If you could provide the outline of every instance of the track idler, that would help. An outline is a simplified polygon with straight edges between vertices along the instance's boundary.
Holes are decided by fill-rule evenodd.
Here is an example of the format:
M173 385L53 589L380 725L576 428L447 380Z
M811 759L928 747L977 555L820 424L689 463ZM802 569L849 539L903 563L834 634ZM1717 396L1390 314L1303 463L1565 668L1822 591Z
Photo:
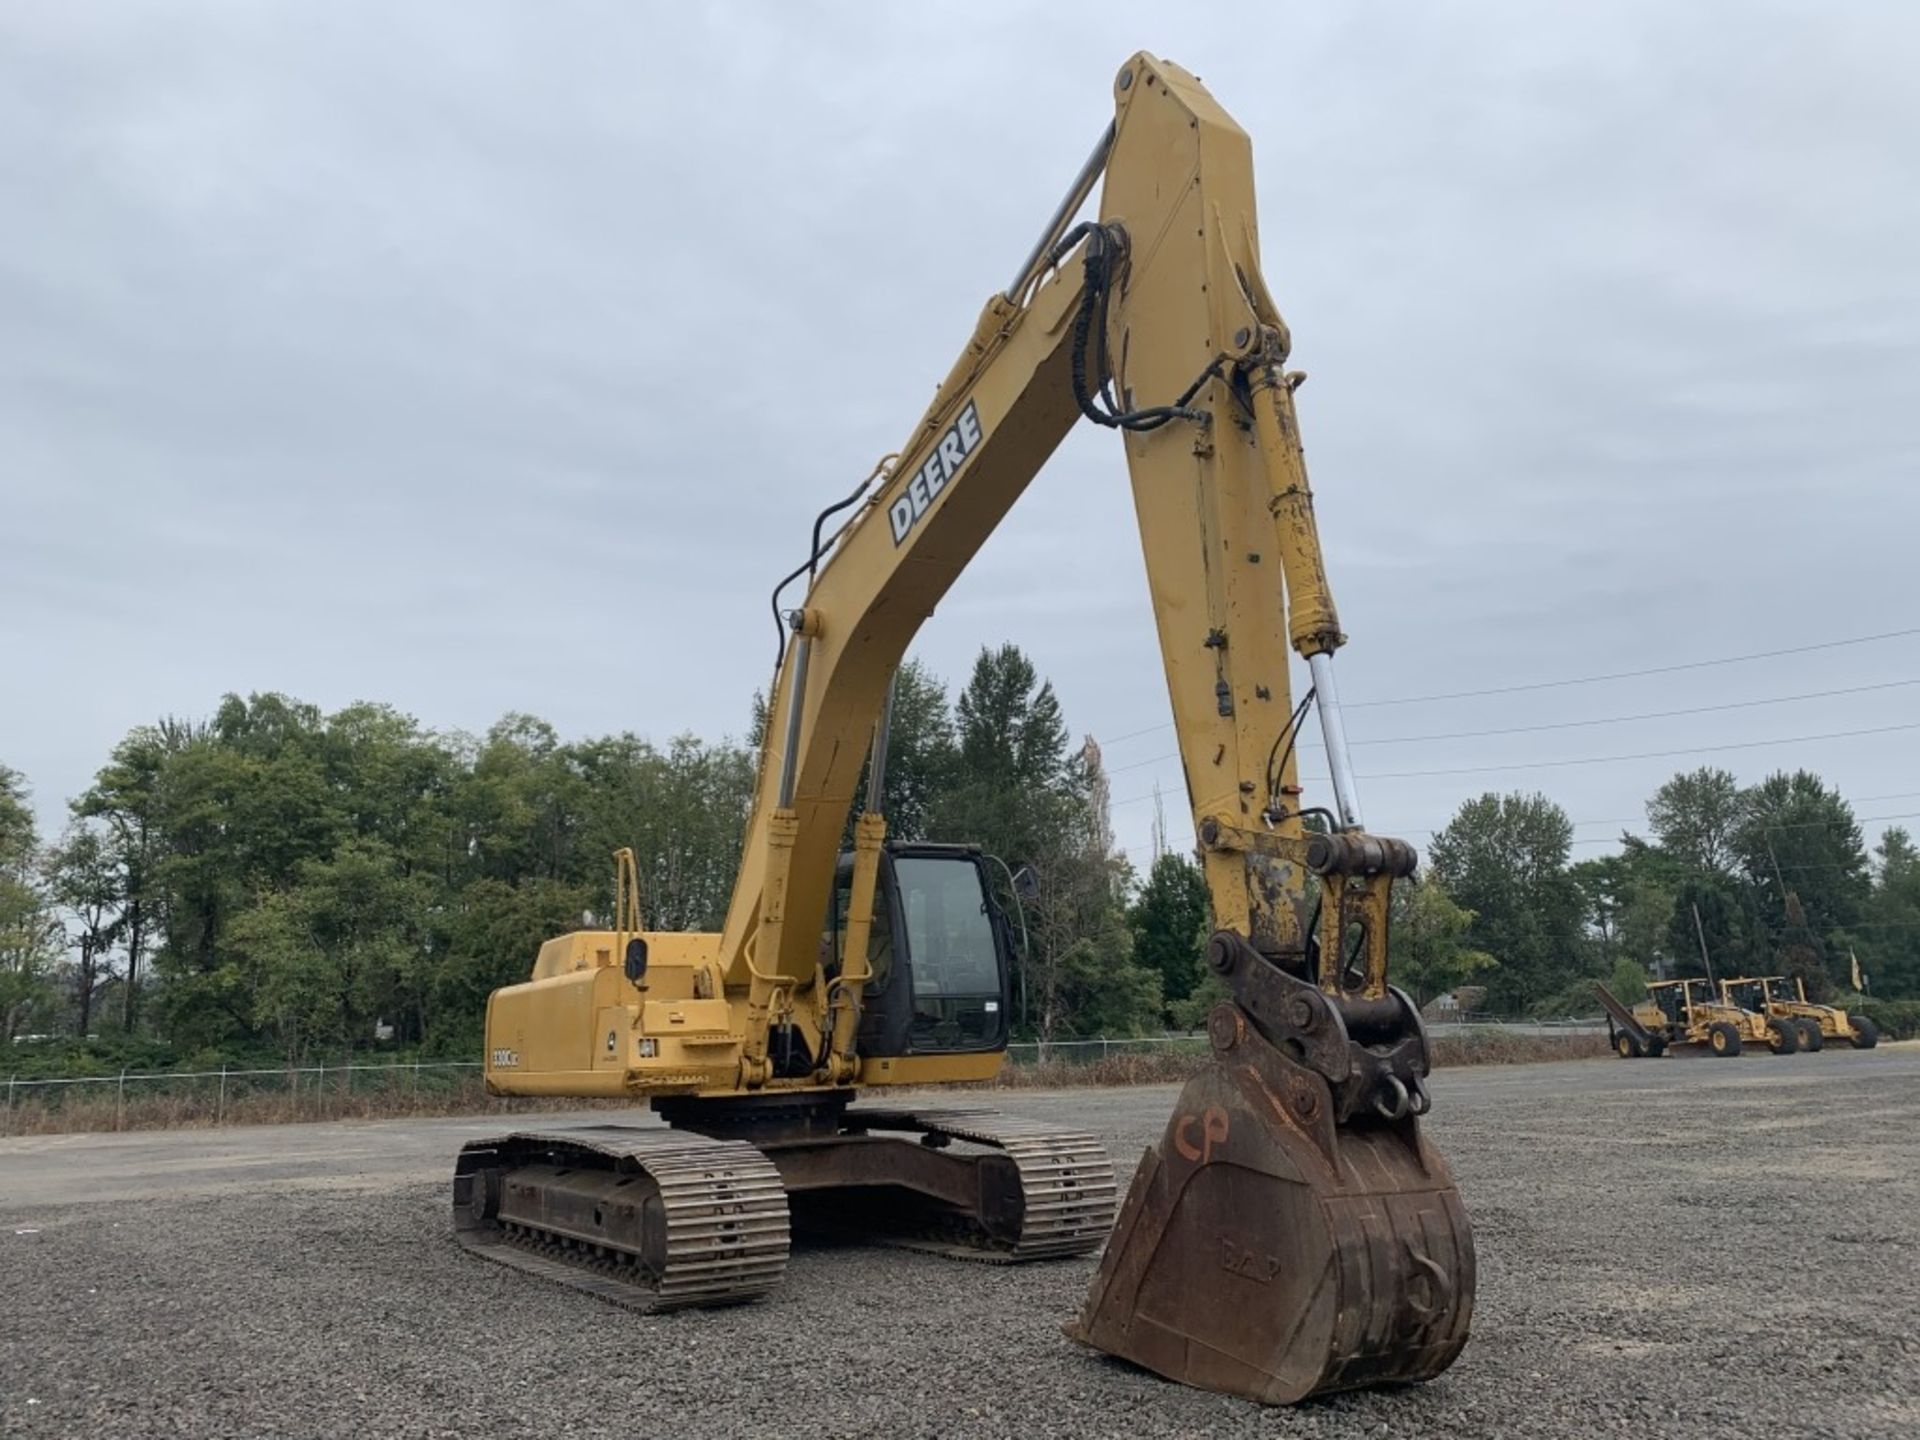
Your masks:
M1072 1338L1178 1381L1267 1403L1292 1403L1327 1391L1434 1378L1456 1358L1467 1341L1476 1283L1470 1225L1447 1167L1419 1133L1428 1063L1425 1037L1412 1003L1399 991L1350 1004L1272 966L1237 935L1216 935L1209 958L1235 991L1209 1018L1213 1060L1184 1090L1162 1139L1140 1164L1080 1317L1067 1327Z

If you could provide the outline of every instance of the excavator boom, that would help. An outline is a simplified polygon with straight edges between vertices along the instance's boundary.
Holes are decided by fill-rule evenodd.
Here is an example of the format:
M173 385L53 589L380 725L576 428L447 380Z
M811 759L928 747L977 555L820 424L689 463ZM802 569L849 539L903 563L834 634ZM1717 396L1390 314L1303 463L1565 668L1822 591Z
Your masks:
M1208 1024L1214 1054L1138 1172L1073 1336L1171 1377L1267 1401L1440 1373L1466 1343L1475 1276L1470 1230L1445 1165L1420 1134L1430 1057L1415 1007L1387 982L1388 896L1415 868L1410 846L1365 832L1335 691L1332 656L1344 642L1324 563L1297 423L1289 334L1262 278L1250 141L1194 76L1142 53L1116 75L1113 119L1010 285L987 299L970 338L897 454L815 524L803 600L785 612L762 761L732 904L718 936L649 934L625 902L618 929L549 941L530 983L497 992L489 1008L489 1084L502 1093L647 1094L669 1121L719 1149L596 1131L586 1140L514 1135L464 1157L455 1195L463 1237L476 1246L584 1247L643 1294L672 1289L675 1215L701 1237L698 1273L746 1276L701 1303L763 1291L786 1244L767 1202L773 1172L791 1196L882 1187L914 1194L1011 1258L1090 1249L1105 1232L1115 1199L1088 1137L947 1112L849 1109L853 1087L988 1078L1005 1050L1009 937L975 852L889 844L881 810L889 685L914 635L1070 429L1084 420L1118 432L1125 450L1169 695L1215 928L1207 957L1227 994ZM1295 756L1309 709L1316 710L1332 773L1331 808L1305 803ZM951 959L963 930L973 960L936 977L939 1013L923 1017L913 976ZM870 804L843 855L845 824L868 764ZM938 945L918 933L928 912L946 916ZM671 1197L650 1168L654 1154L679 1177ZM604 1230L595 1226L620 1195L632 1213ZM1098 185L1098 218L1074 223ZM1293 657L1310 679L1296 702Z

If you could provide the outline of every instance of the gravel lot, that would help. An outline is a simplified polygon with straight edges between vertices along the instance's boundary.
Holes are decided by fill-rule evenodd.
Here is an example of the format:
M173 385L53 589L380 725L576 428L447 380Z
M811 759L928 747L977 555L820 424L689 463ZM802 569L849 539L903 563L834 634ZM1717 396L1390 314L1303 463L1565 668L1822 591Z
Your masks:
M868 1248L801 1248L778 1297L740 1310L642 1318L464 1255L449 1239L444 1176L461 1141L499 1128L497 1120L412 1121L0 1140L0 1434L27 1436L638 1436L948 1435L1671 1436L1915 1436L1920 1417L1920 1048L1780 1057L1578 1063L1440 1072L1430 1132L1451 1158L1476 1226L1482 1278L1474 1338L1462 1360L1437 1383L1275 1411L1176 1387L1074 1347L1059 1334L1092 1273L1091 1259L1007 1269ZM1006 1094L1006 1111L1078 1122L1103 1131L1124 1174L1166 1119L1173 1089Z

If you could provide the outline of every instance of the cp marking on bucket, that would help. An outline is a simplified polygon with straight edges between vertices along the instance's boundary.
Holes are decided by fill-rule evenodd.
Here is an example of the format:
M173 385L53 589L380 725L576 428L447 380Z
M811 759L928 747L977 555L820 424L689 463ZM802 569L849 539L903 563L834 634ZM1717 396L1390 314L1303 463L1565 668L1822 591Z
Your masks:
M1176 1150L1190 1163L1209 1164L1214 1147L1225 1144L1229 1134L1229 1121L1227 1113L1219 1107L1209 1107L1201 1114L1185 1113L1178 1118L1173 1135ZM1192 1138L1197 1130L1199 1139Z

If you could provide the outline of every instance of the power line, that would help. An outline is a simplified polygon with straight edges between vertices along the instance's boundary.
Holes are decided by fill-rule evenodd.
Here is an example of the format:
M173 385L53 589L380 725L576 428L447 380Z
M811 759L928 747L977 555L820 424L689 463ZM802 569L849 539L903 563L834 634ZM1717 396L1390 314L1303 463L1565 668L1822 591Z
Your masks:
M1813 644L1625 671L1456 692L1344 702L1345 709L1369 708L1483 697L1583 685L1724 666L1764 659L1777 658L1920 635L1920 625L1893 631L1839 639ZM1106 743L1111 744L1174 728L1170 721L1110 738Z
M1381 833L1402 837L1421 836L1430 838L1441 833L1441 829L1388 826ZM1856 823L1862 825L1905 819L1920 819L1920 811L1856 817ZM1620 837L1609 835L1573 838L1569 842L1570 847L1605 845L1617 843ZM1786 865L1780 868L1795 870L1818 869L1846 869L1851 867L1828 861ZM1605 824L1639 824L1639 817L1625 817L1618 819L1575 820L1570 822L1574 826ZM1771 827L1774 831L1823 827L1828 822L1820 821L1787 826ZM1651 845L1658 843L1646 836L1632 836Z
M1350 741L1355 746L1422 742L1507 735L1618 724L1655 719L1663 719L1750 708L1765 705L1831 698L1911 686L1920 684L1920 679L1907 679L1838 689L1620 716L1478 730Z
M1920 818L1920 811L1867 816L1854 816L1854 824L1861 825L1892 820ZM1569 821L1574 826L1606 824L1644 824L1642 816L1607 819L1577 820ZM1831 823L1823 820L1767 827L1769 831L1776 833L1804 828L1822 828ZM1433 835L1441 832L1437 829L1412 829L1398 827L1382 833L1404 835ZM1595 839L1576 840L1571 843L1610 843L1612 836Z
M1501 736L1610 725L1722 712L1775 704L1825 699L1920 685L1920 677L1823 691L1628 715L1436 734L1350 740L1350 746L1415 743ZM1109 768L1108 774L1116 774L1179 758L1177 752ZM1297 748L1323 750L1324 743L1307 741Z
M1633 825L1645 823L1644 814L1625 817L1601 817L1571 820L1574 827L1597 825ZM1885 792L1868 796L1852 797L1849 802L1863 804L1879 801L1920 797L1920 791L1906 792ZM1866 816L1855 816L1855 823L1864 825L1899 819L1920 819L1920 811ZM1390 826L1381 832L1405 836L1438 834L1440 828L1415 828ZM1770 827L1775 831L1823 826L1828 822L1817 821ZM1573 845L1612 843L1614 836L1573 840ZM1109 806L1128 801L1109 801Z
M1499 695L1606 682L1730 665L1752 661L1810 653L1920 634L1920 626L1905 629L1788 648L1597 675L1439 694L1369 701L1346 702L1347 708L1360 708Z
M1905 722L1892 725L1707 746L1610 755L1399 772L1376 772L1356 776L1363 781L1437 777L1544 768L1563 768L1655 758L1671 758L1846 738L1853 738L1920 729L1920 722ZM1152 799L1150 793L1109 802L1115 807Z
M1439 834L1445 828L1417 828L1388 825L1378 833L1403 837L1422 836L1430 838ZM1855 817L1855 823L1862 826L1898 820L1920 819L1920 812L1898 812L1878 815ZM1625 825L1642 823L1642 816L1572 820L1568 823L1575 827L1597 825ZM1612 835L1573 838L1568 843L1572 847L1614 844L1621 838ZM1814 821L1785 826L1768 827L1774 832L1827 826L1827 821ZM1821 868L1847 868L1829 861L1811 865L1794 865L1782 867L1788 869ZM1645 835L1628 836L1651 845L1658 845L1657 841Z
M1417 778L1541 768L1561 768L1653 758L1668 758L1767 747L1777 745L1860 737L1920 729L1920 722L1906 722L1898 724L1826 733L1668 750L1531 762L1511 762L1499 765L1460 767L1406 772L1382 772L1359 778L1372 779Z

